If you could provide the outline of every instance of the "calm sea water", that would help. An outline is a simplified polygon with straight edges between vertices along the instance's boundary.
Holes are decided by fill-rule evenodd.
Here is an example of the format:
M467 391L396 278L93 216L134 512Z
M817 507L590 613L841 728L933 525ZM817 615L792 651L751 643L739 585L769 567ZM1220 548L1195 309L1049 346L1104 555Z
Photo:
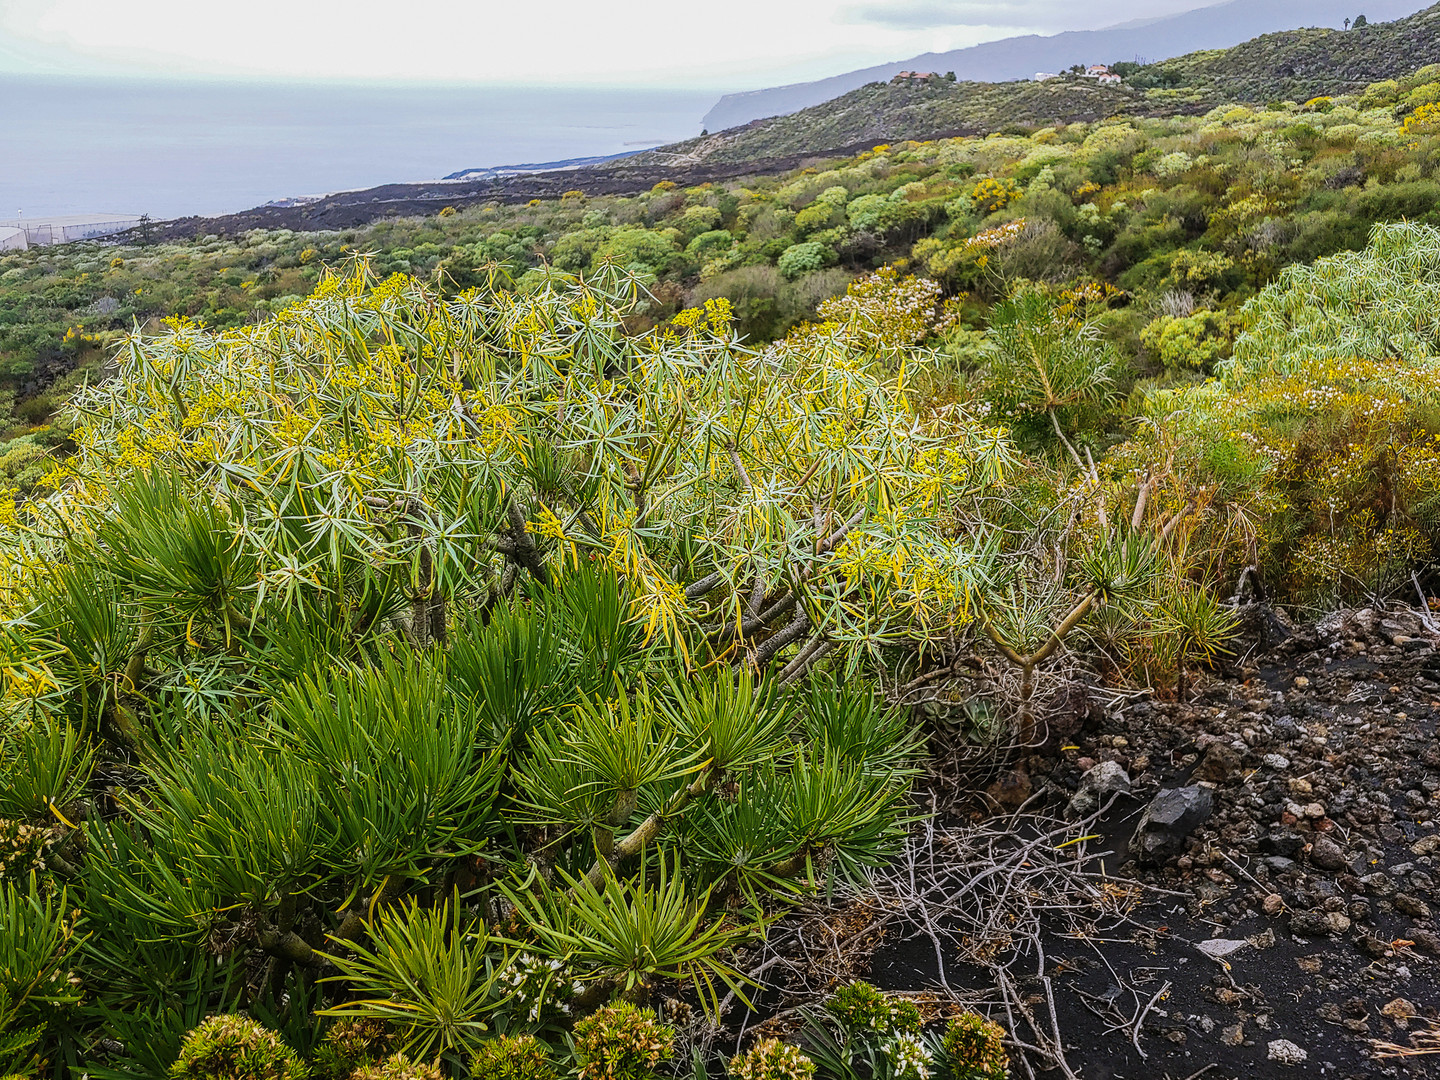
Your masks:
M102 81L0 76L0 220L22 211L26 217L79 213L147 213L157 219L239 211L277 198L435 178L463 169L619 153L697 135L703 115L719 96L713 91L556 89L477 87L380 88L355 86Z

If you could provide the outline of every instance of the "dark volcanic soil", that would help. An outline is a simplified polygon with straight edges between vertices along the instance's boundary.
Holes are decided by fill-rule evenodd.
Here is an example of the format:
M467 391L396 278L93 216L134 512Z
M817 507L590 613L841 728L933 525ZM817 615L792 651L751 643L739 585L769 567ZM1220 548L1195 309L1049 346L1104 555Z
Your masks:
M1052 934L1045 948L1070 1065L1086 1080L1184 1078L1440 1076L1440 1055L1377 1059L1372 1039L1408 1045L1410 1035L1440 1018L1440 935L1436 929L1440 753L1435 736L1440 709L1440 643L1410 611L1365 611L1331 617L1184 703L1141 701L1108 713L1064 750L1050 777L1058 803L1096 762L1113 761L1127 769L1134 787L1099 824L1113 850L1107 870L1153 887L1127 931L1093 945ZM1138 866L1124 853L1141 811L1158 790L1187 785L1211 786L1215 811L1162 866ZM935 959L930 940L887 941L874 957L873 978L888 990L922 990L934 985ZM1107 1031L1108 998L1128 1017L1168 980L1173 986L1145 1015L1138 1054L1129 1031ZM1287 1065L1281 1039L1305 1052L1304 1062ZM1200 950L1208 939L1231 951L1220 961Z
M749 162L628 166L622 161L608 164L467 181L387 185L363 190L335 193L301 206L267 206L220 217L188 217L150 225L147 234L154 241L186 241L209 235L232 236L254 229L288 229L296 231L338 230L357 227L384 217L430 216L445 206L462 207L493 202L512 204L538 199L557 199L570 190L579 190L590 196L639 194L666 180L681 186L783 172L830 157L845 156L870 147L865 145ZM140 231L134 230L124 237L133 240Z

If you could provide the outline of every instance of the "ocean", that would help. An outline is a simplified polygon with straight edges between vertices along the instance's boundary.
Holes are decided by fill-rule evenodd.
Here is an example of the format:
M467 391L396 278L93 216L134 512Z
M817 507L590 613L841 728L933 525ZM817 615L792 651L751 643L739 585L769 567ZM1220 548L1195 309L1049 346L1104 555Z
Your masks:
M65 214L147 214L158 220L194 214L209 215L238 211L281 198L435 178L466 169L616 154L698 135L702 117L719 96L712 90L556 89L480 86L384 87L357 85L98 80L0 76L0 220L18 214L33 219Z

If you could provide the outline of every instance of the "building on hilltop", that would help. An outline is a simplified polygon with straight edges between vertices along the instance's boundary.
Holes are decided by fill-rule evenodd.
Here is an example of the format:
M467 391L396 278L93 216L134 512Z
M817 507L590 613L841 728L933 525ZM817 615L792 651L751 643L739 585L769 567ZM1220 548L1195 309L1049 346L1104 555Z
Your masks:
M1061 76L1057 73L1041 72L1036 72L1033 77L1033 82L1043 82L1057 79Z
M15 250L25 250L29 247L25 230L18 228L0 225L0 251Z

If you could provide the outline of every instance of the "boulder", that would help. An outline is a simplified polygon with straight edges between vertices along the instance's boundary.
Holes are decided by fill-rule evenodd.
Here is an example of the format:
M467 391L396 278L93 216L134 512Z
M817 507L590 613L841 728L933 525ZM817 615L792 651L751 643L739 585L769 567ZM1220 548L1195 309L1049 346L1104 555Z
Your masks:
M1200 941L1197 945L1198 950L1213 960L1222 960L1226 957L1248 947L1250 943L1245 940L1217 938Z
M1240 773L1242 760L1241 755L1232 747L1221 742L1215 742L1206 749L1203 759L1192 775L1195 780L1222 785Z
M1309 860L1312 865L1322 870L1337 871L1344 869L1346 865L1344 852L1339 843L1327 835L1321 834L1312 842L1309 854Z
M1272 1041L1267 1045L1267 1059L1276 1061L1283 1065L1294 1066L1302 1064L1308 1059L1308 1052L1289 1040L1281 1039Z
M1305 842L1303 835L1289 829L1280 828L1272 830L1258 841L1258 848L1262 855L1278 856L1293 860L1303 849Z
M1351 924L1350 918L1339 912L1312 911L1297 914L1292 918L1290 926L1291 932L1298 937L1313 938L1342 935L1349 931Z
M1211 789L1200 786L1161 790L1145 809L1130 843L1130 852L1140 864L1158 864L1183 851L1185 838L1214 813L1214 798Z
M1078 788L1068 805L1067 815L1073 819L1086 817L1105 803L1112 795L1129 793L1132 781L1125 769L1116 762L1106 760L1089 769L1082 777Z

